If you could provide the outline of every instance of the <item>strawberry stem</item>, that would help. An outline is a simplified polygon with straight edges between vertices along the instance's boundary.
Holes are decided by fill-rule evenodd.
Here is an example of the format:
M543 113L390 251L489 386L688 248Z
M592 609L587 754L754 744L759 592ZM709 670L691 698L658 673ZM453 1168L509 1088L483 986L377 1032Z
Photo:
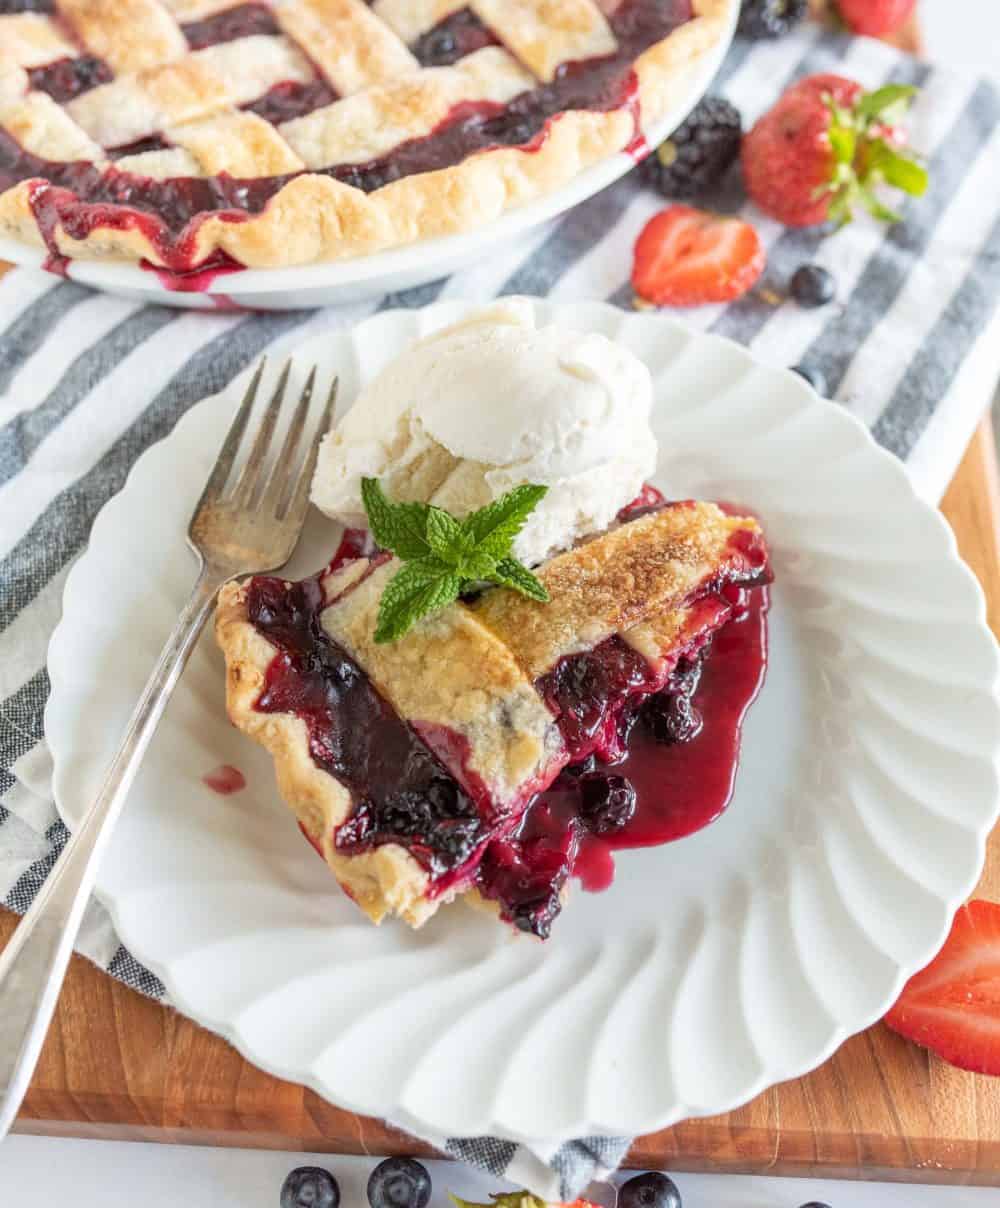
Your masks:
M880 221L891 223L901 221L901 215L881 202L874 191L884 184L912 196L920 196L928 190L929 178L927 168L914 156L900 151L897 127L918 89L907 85L890 84L860 96L850 109L839 106L829 93L823 99L830 113L829 137L834 166L829 183L817 191L815 197L830 195L829 219L839 227L852 220L855 205L859 204Z

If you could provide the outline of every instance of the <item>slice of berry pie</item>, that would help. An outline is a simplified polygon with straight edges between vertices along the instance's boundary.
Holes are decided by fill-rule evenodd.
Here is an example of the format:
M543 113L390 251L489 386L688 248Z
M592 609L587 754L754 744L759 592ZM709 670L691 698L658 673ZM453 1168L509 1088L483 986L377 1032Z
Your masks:
M367 551L349 535L329 569L301 583L263 576L223 589L215 629L227 663L227 705L232 721L273 754L280 788L305 833L353 899L375 922L393 913L418 926L443 902L473 888L519 928L546 935L576 861L586 856L585 835L634 834L635 843L658 841L635 810L636 788L607 764L628 765L632 730L644 709L643 733L657 735L671 750L695 732L692 700L709 646L747 614L742 594L770 580L766 548L758 523L708 503L677 503L625 512L616 527L544 563L536 572L550 599L545 604L497 586L424 617L395 642L375 641L380 598L399 563L387 554ZM735 745L723 770L733 776Z
M0 232L48 250L54 269L67 257L141 259L178 273L209 265L267 267L344 258L483 225L503 212L560 187L588 166L622 149L643 150L642 132L688 95L702 62L724 36L738 0L245 0L0 0Z

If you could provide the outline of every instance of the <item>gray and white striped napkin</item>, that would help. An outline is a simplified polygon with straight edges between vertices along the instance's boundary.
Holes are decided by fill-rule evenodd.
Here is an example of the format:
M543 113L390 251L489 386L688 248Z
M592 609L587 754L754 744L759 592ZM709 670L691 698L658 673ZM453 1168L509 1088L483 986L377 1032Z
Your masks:
M138 454L166 435L189 406L218 391L263 353L287 350L318 330L354 323L376 310L454 297L484 300L503 294L525 293L570 300L601 297L628 306L632 242L662 201L632 175L510 250L452 278L401 294L324 311L245 316L174 311L98 295L44 274L18 270L0 281L0 896L8 909L25 911L68 837L51 801L50 766L42 732L47 641L59 616L63 582L101 507L119 489ZM951 476L1000 374L1000 93L992 84L922 64L873 41L839 38L812 29L780 42L734 45L716 86L753 121L795 77L835 69L873 87L891 80L922 86L911 120L912 143L932 158L930 194L904 205L905 221L886 231L864 220L834 235L784 229L745 206L769 249L769 280L779 287L800 263L818 260L839 279L838 302L819 311L773 305L755 293L727 307L705 307L684 316L693 326L736 338L769 363L810 365L823 373L832 395L866 422L881 443L906 461L920 493L936 502ZM540 1138L529 1147L498 1138L429 1138L441 1149L552 1198L571 1199L592 1179L617 1166L628 1146L627 1138L586 1138L559 1145ZM149 996L164 999L164 987L119 944L105 913L92 905L79 948L117 978Z

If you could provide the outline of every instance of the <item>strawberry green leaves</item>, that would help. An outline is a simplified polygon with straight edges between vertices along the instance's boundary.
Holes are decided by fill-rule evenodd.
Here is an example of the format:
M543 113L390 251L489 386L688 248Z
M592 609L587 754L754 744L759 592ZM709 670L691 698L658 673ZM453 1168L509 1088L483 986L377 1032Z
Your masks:
M544 604L550 598L543 584L511 554L512 543L548 489L527 483L460 521L442 509L423 503L394 503L387 498L376 479L362 480L362 497L374 539L381 548L391 551L405 563L386 586L381 599L375 637L378 643L392 642L402 636L419 618L447 606L462 593L484 582L499 584Z
M855 205L861 205L878 220L890 223L899 221L901 216L880 200L875 191L880 185L887 185L913 196L922 196L929 186L928 170L918 159L899 149L902 141L898 127L917 88L893 84L861 95L849 110L835 103L832 97L825 98L830 114L829 138L834 160L832 180L820 193L829 195L829 219L839 226L851 221Z

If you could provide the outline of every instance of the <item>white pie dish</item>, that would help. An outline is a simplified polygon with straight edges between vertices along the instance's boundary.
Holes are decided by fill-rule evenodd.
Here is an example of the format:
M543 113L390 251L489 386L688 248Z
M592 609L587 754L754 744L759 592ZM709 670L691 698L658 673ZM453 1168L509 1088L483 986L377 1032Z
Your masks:
M845 1037L876 1020L941 943L954 910L975 884L1000 800L1000 709L997 654L979 590L940 515L917 500L900 464L876 447L860 424L787 372L766 368L733 343L691 332L661 315L631 315L600 304L561 306L537 302L541 319L605 332L630 346L653 370L662 458L657 481L676 497L728 498L760 513L776 567L769 677L747 720L735 799L721 820L680 844L620 854L615 885L603 895L574 892L547 945L516 936L462 905L444 910L419 933L394 924L373 929L341 894L277 797L269 758L230 727L224 714L222 661L206 634L162 723L99 875L98 890L129 949L162 978L178 1008L230 1040L251 1060L346 1107L436 1135L495 1135L532 1140L646 1132L688 1116L720 1112L820 1063ZM68 576L62 621L52 641L46 730L55 761L56 803L71 828L82 813L191 579L183 529L244 382L192 409L170 436L140 459L122 491L98 516L87 552ZM296 365L341 373L343 404L412 337L457 318L463 304L442 304L419 311L391 311L304 345ZM335 546L329 525L315 515L288 574L314 571ZM246 791L223 799L203 787L200 775L223 762L237 765L249 781Z
M406 289L440 278L481 259L576 206L615 181L635 166L635 158L621 151L579 173L567 185L506 213L485 227L349 260L276 269L248 269L220 276L201 293L167 288L155 274L129 261L71 260L66 269L69 279L120 296L182 308L215 309L301 309L342 303ZM723 37L684 71L687 78L677 89L677 100L668 115L642 131L650 147L660 144L684 119L708 89L732 42L739 6L733 4ZM30 267L44 267L46 250L0 236L0 260Z

